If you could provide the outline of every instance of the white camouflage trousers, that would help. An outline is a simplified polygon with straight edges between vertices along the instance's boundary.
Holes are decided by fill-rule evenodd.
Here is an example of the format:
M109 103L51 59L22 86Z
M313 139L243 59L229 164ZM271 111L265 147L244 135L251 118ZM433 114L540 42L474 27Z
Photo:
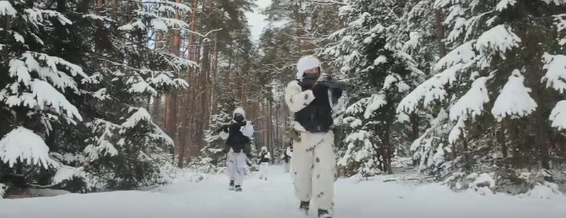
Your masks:
M290 171L290 163L289 162L285 162L284 165L284 173L289 173Z
M332 209L334 192L334 187L336 163L336 155L334 151L334 135L332 131L325 133L319 133L301 132L300 138L300 142L294 141L291 163L293 173L292 177L294 181L295 193L296 197L301 201L307 201L314 200L320 209L328 210Z
M267 180L267 174L269 163L265 162L266 163L260 163L259 166L259 179L263 179Z
M231 148L227 156L227 172L230 179L234 181L234 185L242 185L244 178L246 174L246 160L247 158L245 152L235 153Z

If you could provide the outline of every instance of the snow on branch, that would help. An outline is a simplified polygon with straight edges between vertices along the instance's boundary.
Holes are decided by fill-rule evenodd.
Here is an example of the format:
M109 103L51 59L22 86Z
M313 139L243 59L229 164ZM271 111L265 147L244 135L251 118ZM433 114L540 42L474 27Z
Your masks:
M79 66L63 59L55 56L51 56L43 53L35 52L28 51L22 55L25 60L28 67L30 67L30 70L48 70L52 73L55 73L59 75L63 74L63 72L59 71L57 67L60 66L68 70L71 75L75 76L79 75L84 78L89 78L89 76L83 72L83 69ZM44 62L48 69L39 69L39 67L32 65L38 62L32 62L36 59Z
M457 141L462 134L465 136L465 132L461 131L464 129L465 125L465 120L467 119L467 115L465 115L458 118L456 123L451 130L448 135L448 140L450 144L452 144Z
M373 112L377 110L386 104L387 104L386 96L384 94L380 93L381 94L372 94L372 96L368 98L368 99L365 111L364 112L364 117L365 119L369 119L373 113Z
M120 126L124 128L119 132L122 133L127 129L129 129L133 128L138 125L139 122L143 120L144 121L151 121L151 116L148 111L143 108L136 108L132 107L128 109L128 113L134 110L137 110L129 117L128 117L124 123Z
M535 111L537 107L536 103L530 96L531 89L524 86L523 82L525 78L521 74L519 70L515 69L512 73L507 82L504 86L499 95L495 101L491 112L496 119L501 120L506 117L511 116L511 118L517 118L526 116L530 114Z
M154 88L150 86L150 84L143 80L143 78L136 73L136 75L129 78L126 82L126 84L131 85L131 88L127 90L130 93L144 93L149 92L152 96L156 96L157 92Z
M448 6L453 4L457 4L461 2L458 0L435 0L434 5L433 3L433 8L440 8Z
M4 185L5 184L0 183L0 199L2 199L4 195L5 191L5 189L8 187Z
M49 155L49 148L40 136L28 129L23 127L19 127L6 134L0 141L0 161L7 163L11 168L19 161L20 161L29 165L40 165L46 168L59 166L58 162L52 159Z
M40 78L46 81L50 81L54 87L58 88L63 91L68 88L69 88L77 92L79 91L73 78L66 73L59 70L58 67L64 67L70 72L72 76L81 75L84 79L88 80L89 77L83 72L82 68L61 58L47 55L42 53L30 52L29 51L22 54L22 59L14 59L10 60L10 76L14 78L25 85L30 85L31 77L31 72L36 72Z
M17 12L10 3L9 1L0 1L0 16L14 16L18 13Z
M161 129L157 124L153 123L154 131L154 133L150 133L149 136L150 137L153 139L158 139L164 141L165 143L166 144L170 146L174 146L174 140Z
M544 64L543 69L546 70L546 74L542 77L541 82L546 81L546 87L548 88L552 87L554 89L558 91L562 94L566 89L566 55L552 55L546 52L543 55L542 60Z
M461 64L456 64L442 72L437 74L424 82L418 86L404 98L402 99L397 108L397 113L405 112L406 113L411 113L416 110L421 100L423 107L428 107L433 101L438 100L444 100L447 94L445 87L446 85L450 85L457 80L456 73L464 66Z
M547 4L552 5L560 6L562 5L566 5L566 0L540 0Z
M501 0L496 6L496 11L500 12L506 9L511 6L514 6L516 4L516 0Z
M90 144L84 149L84 153L87 154L89 161L95 160L99 158L100 154L114 156L118 154L118 151L110 141L114 135L113 131L120 128L121 126L105 120L99 119L95 119L94 121L86 123L86 126L93 129L93 134L99 131L103 132L98 136L94 136L94 143Z
M147 79L145 81L155 87L173 87L179 89L183 89L188 87L189 85L184 79L176 78L174 78L172 74L168 72L154 72L156 73L152 73L151 77Z
M492 53L497 52L504 58L503 54L509 51L513 48L518 47L521 40L516 34L512 32L511 28L506 25L498 25L483 33L477 40L476 46L481 56L487 56Z
M177 14L190 14L191 12L190 7L184 4L180 3L165 1L158 2L152 2L159 5L158 7L145 5L145 8L141 3L138 9L134 11L138 17L132 22L122 26L117 29L125 31L131 31L136 29L140 29L145 30L149 28L155 31L160 31L167 32L170 28L185 29L189 30L189 24L180 19L174 18L168 18L174 16Z
M472 118L481 115L483 112L483 108L485 103L489 102L489 98L488 91L486 87L486 82L492 77L480 77L473 82L470 89L450 108L450 120L455 121L462 117L468 117L468 115Z
M369 100L369 98L363 98L351 104L351 105L346 108L345 113L348 114L352 115L364 112L364 106Z
M448 68L454 65L459 64L466 64L474 60L477 56L474 50L474 46L475 40L471 40L459 46L440 59L435 65L434 68L435 71L439 71L444 68Z
M566 31L566 14L559 14L557 15L553 15L555 23L553 24L557 27L557 31L560 32L564 32L565 29ZM566 38L562 38L559 42L560 45L565 45L566 43Z
M184 3L179 3L171 1L161 1L159 2L158 2L160 5L158 9L158 11L163 12L178 13L182 14L183 13L192 13L192 11L190 7ZM147 3L151 1L149 1L144 1L144 3ZM150 2L155 2L157 3L156 1L152 1Z
M52 179L52 185L55 185L71 179L74 177L81 177L79 178L85 177L84 168L82 167L77 168L64 165L57 169L57 170L53 178Z
M40 108L38 109L44 110L48 107L54 110L57 114L61 114L65 113L68 117L76 119L82 122L82 118L77 108L68 101L63 94L62 94L54 88L48 83L42 80L32 79L30 84L30 88L32 92L24 92L20 94L12 95L8 96L5 101L7 105L12 106L25 106L31 109Z
M135 128L136 126L140 125L140 122L144 121L148 122L148 125L152 125L154 131L147 135L152 139L156 139L164 141L167 145L172 145L174 144L173 140L156 125L152 122L150 114L144 108L130 107L128 109L128 113L133 113L121 124L117 124L101 119L96 119L95 121L87 123L87 127L93 129L93 132L100 132L100 136L94 136L94 142L87 146L84 151L88 156L89 162L99 158L101 154L104 155L116 156L119 152L115 145L125 145L125 139L119 137L129 129Z
M38 26L42 26L45 18L55 18L63 25L70 25L73 23L69 19L59 12L52 10L45 10L34 8L28 8L24 10L26 14L26 19L34 25Z
M559 129L560 130L566 129L566 100L562 100L557 103L551 112L550 117L549 115L549 120L552 121L551 126Z
M441 109L434 119L431 120L430 124L431 128L427 129L425 133L423 134L416 140L411 144L410 150L412 151L416 151L419 147L423 147L427 149L432 147L432 143L431 136L436 134L438 132L437 136L441 136L443 132L435 130L435 128L450 127L450 125L444 125L444 123L446 123L450 124L450 122L448 122L449 116L445 109Z
M311 2L317 4L325 4L342 5L347 5L347 3L338 1L328 0L303 0L306 2Z

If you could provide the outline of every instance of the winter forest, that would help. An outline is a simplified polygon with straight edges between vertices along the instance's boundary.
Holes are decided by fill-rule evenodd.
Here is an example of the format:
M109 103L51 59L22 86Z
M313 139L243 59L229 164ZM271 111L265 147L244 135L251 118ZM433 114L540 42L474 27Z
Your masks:
M29 197L31 189L47 189L78 193L137 190L171 184L179 171L190 170L208 174L223 174L225 167L224 143L215 130L232 121L232 110L242 106L255 129L249 164L255 171L257 154L263 145L272 153L272 165L282 164L281 156L291 141L288 134L293 118L282 97L286 84L295 79L297 59L313 54L322 61L324 73L352 87L344 95L341 110L335 111L337 167L339 178L369 178L381 175L395 175L407 169L414 170L421 180L441 184L456 192L468 190L519 195L541 187L557 193L566 191L566 0L274 0L266 7L258 7L256 0L0 0L0 198ZM246 12L263 13L266 25L258 39L254 39Z

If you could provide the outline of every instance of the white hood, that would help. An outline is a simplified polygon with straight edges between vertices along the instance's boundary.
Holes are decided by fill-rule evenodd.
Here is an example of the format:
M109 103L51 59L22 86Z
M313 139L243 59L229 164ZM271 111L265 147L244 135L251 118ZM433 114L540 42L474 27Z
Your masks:
M320 61L315 57L311 55L309 56L305 56L300 59L299 60L297 63L297 68L296 79L300 79L303 77L304 71L311 68L320 67Z
M244 118L245 120L246 116L244 109L240 107L236 108L233 112L233 116L236 114L241 114Z

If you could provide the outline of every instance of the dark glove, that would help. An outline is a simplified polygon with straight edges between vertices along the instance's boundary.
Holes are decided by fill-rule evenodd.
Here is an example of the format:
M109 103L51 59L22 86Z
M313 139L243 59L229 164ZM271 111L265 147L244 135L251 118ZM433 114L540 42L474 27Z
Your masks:
M342 96L343 90L341 89L330 89L331 91L331 95L333 102L337 102L340 97Z
M241 126L239 127L243 126L246 126L247 125L247 121L242 121L244 122L237 123Z
M219 133L223 131L227 133L229 132L228 129L228 125L223 125L223 126L219 128L216 132Z

